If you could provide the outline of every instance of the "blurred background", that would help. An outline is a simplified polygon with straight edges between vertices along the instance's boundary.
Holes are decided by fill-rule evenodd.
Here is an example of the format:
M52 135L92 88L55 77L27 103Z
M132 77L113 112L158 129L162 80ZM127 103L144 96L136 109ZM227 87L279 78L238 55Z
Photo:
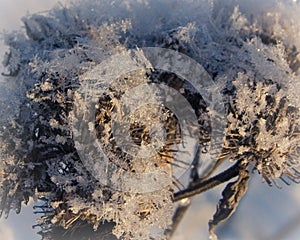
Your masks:
M266 184L261 182L261 177L255 174L251 181L248 192L241 202L236 213L232 216L230 220L220 226L217 231L220 240L249 240L253 239L260 240L296 240L300 239L300 185L285 186L281 189L274 187L270 187ZM220 187L194 198L193 203L184 218L176 232L173 240L181 240L186 239L191 240L208 239L208 222L214 213L218 202L221 196L221 192L224 186ZM57 4L65 4L66 1L46 0L0 0L0 58L2 58L6 49L3 42L3 33L9 31L20 30L22 27L21 17L31 13L43 12ZM37 216L33 214L32 204L23 208L18 216L12 211L8 219L0 218L0 240L37 240L41 238L36 233L39 229L32 229ZM3 76L0 76L0 89L3 82ZM2 65L0 66L1 72L3 71Z

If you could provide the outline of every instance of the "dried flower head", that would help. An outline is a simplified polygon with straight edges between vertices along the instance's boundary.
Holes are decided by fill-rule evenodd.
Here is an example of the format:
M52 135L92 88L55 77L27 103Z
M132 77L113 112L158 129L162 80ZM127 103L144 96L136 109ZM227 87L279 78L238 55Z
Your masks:
M261 80L263 81L255 81L253 76L240 73L233 83L237 92L232 99L232 108L227 117L228 121L223 147L223 152L220 158L229 157L233 160L240 160L254 165L254 169L258 171L270 186L273 181L276 185L276 179L279 178L288 184L286 178L297 182L300 178L300 172L296 169L298 162L298 155L300 140L299 130L300 125L299 110L297 107L291 105L284 89L278 84L271 81Z

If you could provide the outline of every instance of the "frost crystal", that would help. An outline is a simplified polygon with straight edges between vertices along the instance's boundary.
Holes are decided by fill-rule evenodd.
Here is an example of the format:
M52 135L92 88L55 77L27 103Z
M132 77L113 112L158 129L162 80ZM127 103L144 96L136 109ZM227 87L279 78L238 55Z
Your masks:
M256 82L254 75L239 74L237 79L233 83L236 89L236 93L233 102L233 112L228 115L228 125L224 145L224 155L231 155L231 159L253 163L256 169L270 185L276 178L280 178L284 181L284 176L294 181L299 179L299 173L296 168L298 164L297 153L299 150L299 109L289 103L289 99L279 85L270 81L269 82L263 81Z
M7 215L11 209L20 212L22 203L27 203L30 197L42 200L36 207L45 215L38 221L43 239L59 239L63 236L70 239L101 239L107 237L123 239L165 239L168 228L177 227L173 192L178 188L180 193L216 180L218 176L210 178L221 162L228 160L235 161L237 166L232 177L239 176L236 181L228 184L224 191L216 213L210 223L210 234L214 237L214 228L233 213L246 191L250 168L259 172L269 185L279 178L286 183L299 180L300 175L297 169L300 139L299 128L300 46L299 15L300 5L296 2L267 1L257 10L256 1L213 1L207 0L165 1L96 1L84 0L75 2L67 7L59 6L44 14L36 14L23 18L25 32L13 32L4 37L10 51L4 57L3 63L6 68L5 81L1 83L0 176L1 213ZM153 47L174 50L180 59L184 54L202 66L207 71L202 75L193 75L194 85L206 84L201 93L182 76L153 68L143 49ZM152 192L130 191L139 187L127 183L132 179L123 177L124 171L129 176L154 172L161 171L166 177L166 184ZM182 115L188 115L192 111L197 128L188 121L183 121L168 107L158 103L165 97L167 103L175 100L172 94L161 94L160 89L171 88L182 96L185 106L180 105ZM134 65L144 63L144 68L120 74L116 79L102 78L104 73L118 69L125 70L129 67L125 57L134 50L139 54ZM102 69L101 73L91 71L111 57L119 55L118 63ZM189 168L188 175L179 180L175 172L176 167ZM79 155L80 151L97 160L86 165ZM96 132L95 141L85 144L77 139L89 140L90 132ZM187 129L188 133L197 132L197 136L190 137L183 141L182 132ZM99 178L90 170L90 166L106 175ZM195 69L187 67L181 71L192 75ZM104 152L110 166L98 164L103 160ZM95 153L90 149L100 145L103 152ZM171 68L173 58L160 64ZM90 105L85 103L96 94L97 100ZM139 181L141 186L152 185L143 178ZM87 117L93 107L95 111L92 120ZM86 229L91 235L83 235L79 229ZM214 139L214 131L225 137ZM185 160L192 155L191 166ZM225 118L227 127L222 129ZM124 129L130 133L124 137ZM218 100L213 97L223 94ZM155 84L166 87L155 88ZM120 190L128 186L133 189ZM91 83L99 84L91 88ZM96 80L86 77L92 75ZM172 227L172 215L175 222ZM82 95L81 89L87 90Z

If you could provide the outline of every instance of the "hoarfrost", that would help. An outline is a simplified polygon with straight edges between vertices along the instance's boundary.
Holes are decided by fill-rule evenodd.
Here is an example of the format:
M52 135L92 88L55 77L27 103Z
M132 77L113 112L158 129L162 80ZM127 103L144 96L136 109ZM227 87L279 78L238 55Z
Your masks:
M10 48L3 61L6 68L5 81L1 83L1 152L0 179L1 211L7 215L12 208L19 212L22 202L28 203L29 197L41 197L45 203L45 215L41 223L43 239L52 236L47 224L51 222L57 226L76 230L73 226L86 223L93 226L95 231L105 222L112 222L115 236L125 239L149 239L154 228L161 229L161 237L170 224L173 212L173 186L169 185L158 191L147 193L118 192L100 184L81 162L77 150L90 150L72 140L82 133L71 128L70 124L79 124L89 109L84 103L86 99L77 92L80 87L88 87L85 81L94 78L98 81L99 73L96 66L103 64L107 72L122 68L125 72L117 79L105 79L93 90L98 91L99 101L95 103L97 124L90 120L85 133L97 130L104 148L119 167L117 174L123 169L133 172L149 172L160 167L172 178L174 165L170 164L176 157L171 148L163 148L168 133L162 131L166 122L171 133L169 141L177 143L180 130L175 116L162 106L153 106L152 102L159 102L160 91L142 87L132 95L130 90L139 85L163 81L172 83L177 91L188 98L196 111L201 135L199 140L203 149L201 156L206 162L195 166L205 177L206 169L209 173L216 163L225 160L240 161L261 173L264 180L271 184L280 178L285 182L299 180L299 173L294 167L298 165L299 141L300 38L299 3L270 1L261 5L261 9L257 10L257 1L183 1L133 1L79 1L67 7L56 7L46 14L36 14L23 18L26 33L16 32L7 35L4 39ZM210 119L221 119L220 113L207 104L188 83L167 73L155 72L141 49L136 51L141 54L135 60L137 65L141 62L146 63L143 71L126 72L126 56L112 66L104 65L110 56L121 55L129 49L140 49L144 47L159 47L175 50L190 57L202 65L214 81L213 86L208 86L202 94L209 99L212 91L222 92L222 99L212 100L226 105L227 129L217 129L225 135L221 142L223 149L218 149L216 162L208 162L206 144L211 141ZM164 156L154 156L153 161L143 162L121 151L111 136L111 117L122 120L125 109L136 110L129 121L135 146L140 146L143 150L150 146L155 150L163 149ZM238 181L227 186L224 197L233 186L236 190L229 197L239 194ZM226 197L220 202L217 217L222 215L223 205L228 203ZM148 103L139 109L135 105L147 97ZM192 155L197 155L194 147L178 149L187 150ZM71 112L76 101L80 106L77 113ZM115 173L112 178L105 181L120 181ZM190 138L187 147L197 145ZM234 211L239 201L232 206ZM154 141L149 146L149 139Z

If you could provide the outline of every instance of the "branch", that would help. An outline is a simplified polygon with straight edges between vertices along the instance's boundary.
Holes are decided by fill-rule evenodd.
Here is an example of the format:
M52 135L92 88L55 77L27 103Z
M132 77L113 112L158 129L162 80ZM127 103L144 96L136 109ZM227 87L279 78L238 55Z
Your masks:
M188 198L183 201L185 201L184 203L180 203L180 205L178 206L172 219L172 223L173 222L170 228L165 231L165 235L167 240L169 240L171 239L173 235L180 223L184 216L191 204L191 200Z
M167 240L171 239L173 235L191 204L191 199L187 198L185 199L179 203L179 205L176 210L173 216L172 221L172 225L165 231L165 235ZM188 186L188 188L194 184L197 180L199 180L198 168L199 162L199 158L200 150L198 149L195 156L192 166L190 176L190 182Z
M191 197L211 189L237 176L238 176L240 169L240 162L238 162L223 172L209 179L203 181L203 180L196 181L192 186L184 190L178 192L174 194L174 202L176 202L185 198Z

